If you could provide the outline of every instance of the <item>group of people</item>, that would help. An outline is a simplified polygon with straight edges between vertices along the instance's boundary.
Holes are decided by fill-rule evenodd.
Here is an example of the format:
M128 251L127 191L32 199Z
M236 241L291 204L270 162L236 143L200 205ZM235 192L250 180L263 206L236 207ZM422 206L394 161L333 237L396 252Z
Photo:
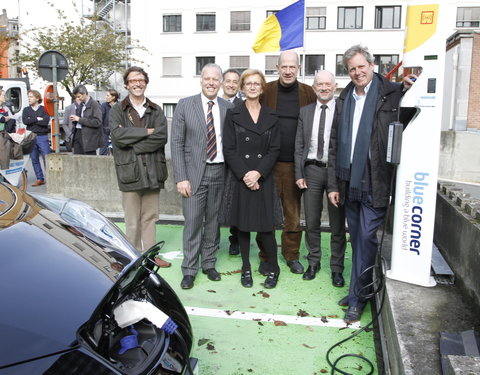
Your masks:
M183 234L182 289L192 289L199 268L214 282L222 278L215 267L220 240L220 225L230 226L230 255L241 254L242 264L240 282L243 287L253 287L253 275L250 262L250 234L255 231L260 260L259 272L265 276L264 288L275 288L280 275L275 230L282 227L281 252L291 273L302 274L303 280L313 280L321 267L321 221L324 196L328 195L328 214L331 231L330 267L332 284L337 287L345 286L343 274L346 243L345 218L348 224L353 253L349 294L338 302L342 306L348 306L344 319L348 323L358 321L368 300L363 292L372 281L372 270L378 245L376 233L385 215L389 199L392 168L386 163L387 125L396 120L401 97L414 82L407 76L401 84L391 82L374 72L374 60L367 48L355 44L344 53L343 61L351 81L336 100L334 96L337 86L334 75L327 71L317 71L312 87L298 81L299 57L295 51L283 51L277 60L278 80L267 83L261 70L247 69L241 74L231 69L224 72L215 64L204 65L200 78L201 92L178 101L172 121L171 147L174 181L181 198L185 221ZM146 251L156 244L155 224L159 214L159 194L167 177L165 146L167 142L167 120L161 108L144 95L150 78L141 67L127 68L123 78L128 94L120 103L117 91L108 92L111 100L101 106L89 96L84 85L77 86L73 91L76 101L69 110L68 117L74 127L73 149L75 154L92 154L111 137L114 162L125 215L127 237L139 251ZM32 89L29 93L30 107L24 111L24 123L37 133L37 154L46 152L48 117L40 105L40 95ZM307 269L299 262L301 238L300 215L302 194L304 201L306 227ZM33 161L38 185L45 181ZM161 267L169 267L170 263L158 257L154 261ZM108 129L104 131L103 126L107 121ZM218 95L223 87L223 98Z

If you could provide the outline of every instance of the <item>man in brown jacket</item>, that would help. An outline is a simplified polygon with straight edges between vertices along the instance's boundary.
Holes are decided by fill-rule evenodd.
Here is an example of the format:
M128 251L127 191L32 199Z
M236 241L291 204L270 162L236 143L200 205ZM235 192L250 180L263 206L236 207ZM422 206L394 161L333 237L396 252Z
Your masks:
M298 54L291 50L281 52L277 66L280 79L267 83L261 98L261 103L277 111L279 119L281 138L281 145L280 154L274 170L275 180L282 204L284 216L284 227L281 239L282 253L292 273L300 274L304 272L303 266L299 261L299 250L302 234L300 225L301 192L296 184L294 163L295 139L300 108L316 101L316 96L311 86L298 82L297 77L300 67ZM267 258L262 249L260 255L261 261L259 271L265 273L263 261ZM257 240L261 250L263 245Z

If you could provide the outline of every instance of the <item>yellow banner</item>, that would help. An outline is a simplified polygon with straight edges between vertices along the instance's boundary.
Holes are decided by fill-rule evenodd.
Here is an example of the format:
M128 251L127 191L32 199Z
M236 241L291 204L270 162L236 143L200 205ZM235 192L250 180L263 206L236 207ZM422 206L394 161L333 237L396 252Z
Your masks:
M423 44L435 34L437 26L439 4L429 4L423 5L408 6L406 24L406 34L404 46L404 53L411 51Z

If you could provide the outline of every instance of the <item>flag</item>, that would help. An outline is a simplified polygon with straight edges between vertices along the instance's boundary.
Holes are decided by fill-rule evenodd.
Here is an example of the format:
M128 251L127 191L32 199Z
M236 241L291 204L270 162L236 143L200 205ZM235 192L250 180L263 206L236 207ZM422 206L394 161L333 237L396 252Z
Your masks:
M261 26L253 46L253 50L257 53L264 52L271 52L287 50L303 46L304 38L304 0L300 0L268 17Z

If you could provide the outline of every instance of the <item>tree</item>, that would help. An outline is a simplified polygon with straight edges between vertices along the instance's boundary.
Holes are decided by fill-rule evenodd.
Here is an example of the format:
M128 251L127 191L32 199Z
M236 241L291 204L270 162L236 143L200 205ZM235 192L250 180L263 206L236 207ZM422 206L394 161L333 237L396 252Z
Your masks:
M29 30L29 48L23 48L18 57L19 63L28 67L30 71L37 72L36 65L41 54L48 50L55 50L63 54L68 60L69 68L65 79L59 82L72 97L73 88L79 84L89 84L100 87L106 84L110 76L121 68L121 63L126 59L125 37L113 32L112 28L106 22L98 20L95 16L90 20L79 16L74 22L67 18L62 11L57 10L59 17L65 21L61 26L53 26L48 28ZM132 46L138 48L143 48L139 46ZM129 61L135 61L129 57Z

